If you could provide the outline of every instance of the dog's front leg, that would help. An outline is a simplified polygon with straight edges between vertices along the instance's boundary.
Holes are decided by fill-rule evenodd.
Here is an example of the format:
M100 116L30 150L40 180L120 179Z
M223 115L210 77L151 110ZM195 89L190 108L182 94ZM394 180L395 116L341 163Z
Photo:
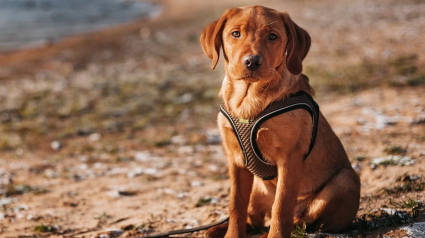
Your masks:
M278 238L276 237L290 238L294 222L294 212L296 204L296 200L302 175L303 169L302 157L298 156L290 156L279 161L283 163L278 164L278 176L277 180L275 200L272 207L272 214L269 234L268 234L267 238Z
M229 223L227 232L225 236L227 238L233 238L246 237L246 230L247 212L250 195L252 189L253 179L253 174L248 171L245 167L241 167L229 160L229 169L231 184L229 199Z

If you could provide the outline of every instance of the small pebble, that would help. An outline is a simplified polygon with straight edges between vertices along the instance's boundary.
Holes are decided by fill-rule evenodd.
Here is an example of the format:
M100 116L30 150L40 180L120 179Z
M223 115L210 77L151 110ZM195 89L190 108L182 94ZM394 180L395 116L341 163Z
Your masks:
M177 197L177 198L181 198L188 197L190 194L187 192L182 192L178 194Z
M80 157L79 156L79 160L82 162L87 162L88 160L88 156L84 156L84 155Z
M131 171L127 173L127 177L130 178L134 178L134 177L142 175L144 173L144 169L142 168L136 168Z
M55 151L59 150L62 146L61 142L57 141L52 141L51 144L51 148Z
M221 142L221 138L218 129L210 129L206 131L206 143L210 145L220 144Z
M193 154L195 150L193 146L182 146L178 148L178 153L181 155L191 155Z
M143 173L145 174L152 175L156 175L160 172L156 169L154 168L147 168L145 169L144 169Z
M95 142L100 140L101 139L101 135L98 133L93 133L88 136L88 141L91 142Z
M24 154L24 150L22 148L18 148L15 153L16 155L20 157L21 156Z
M217 172L219 169L219 167L215 165L210 165L209 168L210 171L213 172Z
M166 194L175 194L176 193L175 190L167 188L163 189L163 192Z
M28 214L26 218L28 221L33 220L34 219L34 215L30 214ZM0 219L1 221L1 217Z
M215 197L211 197L210 205L211 204L217 204L219 202L219 198Z
M99 237L106 238L114 238L118 237L124 233L124 231L120 229L116 228L107 228L109 229L105 229L106 234L100 234Z
M354 163L353 162L352 167L356 172L360 172L361 171L361 167L359 163Z
M141 152L139 151L134 154L134 159L137 161L141 162L145 162L149 161L151 157L150 153L146 152Z
M108 196L113 197L120 197L120 194L118 190L114 190L112 191L108 191L107 194Z
M171 138L171 143L175 145L184 145L188 143L188 140L186 136L180 135L176 135Z
M193 181L191 184L192 187L199 187L205 185L200 181Z

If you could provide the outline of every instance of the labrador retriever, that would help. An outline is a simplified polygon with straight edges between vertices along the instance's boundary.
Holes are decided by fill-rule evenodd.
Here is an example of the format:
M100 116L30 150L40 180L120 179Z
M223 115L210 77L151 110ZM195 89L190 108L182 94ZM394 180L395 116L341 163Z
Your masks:
M248 227L264 227L265 217L270 217L270 231L261 237L282 237L289 238L295 225L306 225L308 231L339 232L351 224L358 210L360 193L360 181L351 164L341 143L322 114L317 110L317 125L313 125L311 112L300 107L277 115L262 122L253 135L253 143L266 162L276 169L276 177L264 179L254 174L247 166L247 157L240 138L231 119L236 117L242 123L248 124L254 120L276 101L284 101L300 92L311 96L315 95L307 76L302 74L303 66L302 62L309 51L311 40L309 34L294 22L287 13L260 6L249 6L226 10L220 18L205 28L200 39L205 54L212 59L212 70L216 67L222 48L226 75L223 80L220 93L227 116L222 111L218 116L218 124L228 162L231 186L229 197L229 222L209 229L206 233L205 237L246 237Z

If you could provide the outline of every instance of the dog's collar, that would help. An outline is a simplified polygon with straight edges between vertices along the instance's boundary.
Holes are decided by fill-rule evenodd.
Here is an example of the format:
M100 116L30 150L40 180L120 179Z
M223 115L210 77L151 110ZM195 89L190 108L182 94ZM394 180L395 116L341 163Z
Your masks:
M265 159L258 148L256 141L256 136L261 124L271 118L289 111L297 109L305 109L311 114L313 126L312 135L308 152L305 155L304 160L309 156L314 146L317 133L319 114L319 107L310 95L302 91L297 93L296 93L285 99L276 101L270 104L253 120L234 117L225 107L224 102L220 106L220 110L230 123L236 136L245 158L245 165L250 172L259 177L265 180L269 180L275 178L277 175L277 170L276 166Z

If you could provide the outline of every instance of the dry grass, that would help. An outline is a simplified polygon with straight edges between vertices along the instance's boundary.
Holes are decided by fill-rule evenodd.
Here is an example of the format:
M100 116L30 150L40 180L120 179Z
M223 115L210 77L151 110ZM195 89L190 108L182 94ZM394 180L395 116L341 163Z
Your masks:
M332 71L329 71L322 67L311 66L307 68L305 73L310 76L311 81L313 85L317 90L319 94L333 92L344 94L355 92L376 87L388 86L393 87L409 87L425 86L425 71L418 61L418 54L412 54L410 55L402 55L386 60L365 59L359 64L340 67Z

